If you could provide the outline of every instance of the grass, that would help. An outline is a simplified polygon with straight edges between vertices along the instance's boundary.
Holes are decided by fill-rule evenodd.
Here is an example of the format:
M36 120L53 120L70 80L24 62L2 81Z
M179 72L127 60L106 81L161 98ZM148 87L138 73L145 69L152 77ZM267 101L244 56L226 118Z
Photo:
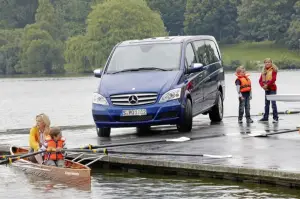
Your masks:
M300 62L300 55L296 52L289 50L288 49L281 46L277 45L270 41L265 41L261 42L245 42L237 44L229 45L221 45L220 47L222 54L223 59L225 64L227 65L231 64L232 61L237 60L238 60L243 64L250 61L259 61L263 62L264 59L268 57L275 61L276 60L288 60L293 61Z

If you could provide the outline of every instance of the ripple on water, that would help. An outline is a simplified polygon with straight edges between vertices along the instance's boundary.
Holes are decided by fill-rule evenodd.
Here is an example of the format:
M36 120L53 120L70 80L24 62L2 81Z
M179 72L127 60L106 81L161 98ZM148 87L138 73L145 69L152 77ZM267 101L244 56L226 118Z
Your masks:
M160 177L162 176L134 176L122 173L93 173L91 190L81 190L75 187L69 187L63 184L54 184L53 182L33 176L29 176L18 170L10 167L0 166L0 173L1 178L0 185L0 198L20 198L24 199L39 198L52 199L57 197L78 198L87 198L94 199L98 198L105 199L134 198L132 199L149 198L168 198L172 199L187 198L230 198L234 199L243 198L291 198L294 196L276 190L276 193L270 193L269 188L262 188L262 187L251 189L224 182L213 182L201 179L165 178Z

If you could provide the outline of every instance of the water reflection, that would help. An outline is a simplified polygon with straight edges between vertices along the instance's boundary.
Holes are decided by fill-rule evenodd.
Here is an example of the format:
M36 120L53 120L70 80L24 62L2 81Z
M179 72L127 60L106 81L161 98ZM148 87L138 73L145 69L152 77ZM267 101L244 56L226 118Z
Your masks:
M1 172L2 179L0 183L0 198L20 198L27 199L43 197L47 199L59 197L78 198L87 198L94 199L99 198L103 199L134 198L182 198L254 198L298 198L300 195L299 190L295 190L258 185L239 184L239 183L200 178L191 178L187 179L183 177L172 176L143 175L145 174L135 175L127 173L99 170L93 170L92 175L91 190L83 190L76 187L71 187L66 185L54 183L35 176L28 176L20 172L9 167L4 167Z

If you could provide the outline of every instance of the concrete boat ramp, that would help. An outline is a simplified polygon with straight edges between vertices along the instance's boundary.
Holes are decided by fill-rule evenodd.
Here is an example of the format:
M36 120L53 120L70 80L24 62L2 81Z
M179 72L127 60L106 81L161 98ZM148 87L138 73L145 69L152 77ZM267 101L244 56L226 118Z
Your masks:
M78 128L70 127L64 127L63 135L67 138L67 148L77 148L88 144L95 145L103 145L134 142L141 142L155 140L164 140L185 137L191 138L189 141L179 142L162 142L114 147L107 147L109 155L104 155L101 153L92 153L81 156L81 158L94 157L100 160L90 166L108 169L119 169L130 172L152 173L206 177L231 180L243 182L263 183L293 187L300 187L300 135L297 131L291 132L284 131L294 130L299 123L300 114L284 114L280 116L279 123L273 124L271 120L267 123L258 122L259 116L253 116L254 123L250 124L237 124L237 117L225 117L223 122L214 124L210 123L206 116L200 116L194 119L194 126L191 133L178 133L174 126L158 127L153 127L151 134L140 136L136 135L135 129L113 129L112 133L110 138L97 138L94 127L90 126L79 127ZM28 145L28 129L21 130L3 130L0 134L0 148L2 154L8 151L10 145L23 146ZM219 155L223 156L231 155L231 158L218 158L198 156L159 155L115 154L110 154L110 150L119 152L172 153L198 154ZM256 137L248 136L260 132L271 133L278 132L286 132L265 137ZM68 158L74 158L80 154L68 153Z

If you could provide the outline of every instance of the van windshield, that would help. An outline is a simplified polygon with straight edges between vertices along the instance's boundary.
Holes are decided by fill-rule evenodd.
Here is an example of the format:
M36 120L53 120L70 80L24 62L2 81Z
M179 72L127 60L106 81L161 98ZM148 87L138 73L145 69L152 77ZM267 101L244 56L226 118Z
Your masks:
M121 46L116 48L110 61L106 73L115 73L128 71L149 70L178 70L179 66L181 51L181 43L173 43L171 44L147 44L143 45Z

